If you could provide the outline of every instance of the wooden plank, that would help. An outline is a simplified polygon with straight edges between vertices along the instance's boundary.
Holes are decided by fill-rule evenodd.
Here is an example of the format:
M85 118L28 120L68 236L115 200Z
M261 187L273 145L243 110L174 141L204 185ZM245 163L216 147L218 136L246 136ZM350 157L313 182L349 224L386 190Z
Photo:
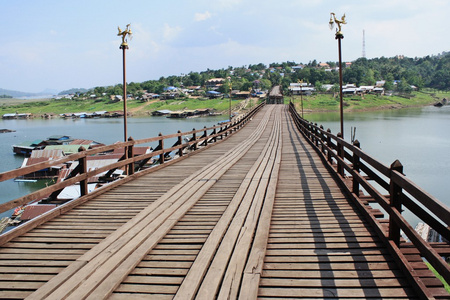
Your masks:
M35 289L39 290L29 298L40 295L73 299L88 297L94 298L129 299L149 298L154 299L193 298L200 286L198 297L240 298L299 298L310 299L333 295L350 299L384 298L412 299L418 295L409 288L410 280L402 273L371 225L344 195L332 175L319 159L313 149L306 143L287 118L282 119L281 146L276 148L275 136L268 137L275 123L276 108L258 119L267 118L258 127L259 138L253 138L252 148L238 159L238 152L252 144L243 136L238 138L241 148L233 141L216 150L205 151L200 158L195 156L145 177L140 177L67 212L6 244L0 251L0 285L8 292L0 291L0 298L17 297L25 298ZM259 185L266 187L264 196L247 197L248 210L241 224L232 222L237 206L227 222L221 221L230 211L230 202L246 179L249 187L252 181L245 177L263 152L267 154L259 164L261 170L274 164L279 166L278 174L279 178L276 188L272 188L264 171L257 175L264 179ZM405 259L435 297L445 298L441 284L427 268L415 248L404 248ZM195 168L213 163L213 168L197 173L201 177L189 177ZM233 151L234 159L214 164L226 151ZM265 143L278 150L274 153L264 152ZM212 175L218 169L229 168L219 176ZM248 187L241 195L257 193L258 188L249 191ZM185 285L195 292L182 294ZM197 194L191 190L201 187L206 189ZM159 178L166 178L160 185L153 184ZM234 231L232 239L228 240L228 231ZM274 201L272 210L269 200L272 196ZM210 239L216 239L216 244L212 245ZM279 163L273 160L281 155ZM265 196L265 202L259 202Z
M232 201L224 213L206 241L196 260L190 269L185 279L175 295L174 299L191 299L196 293L211 261L216 252L220 242L227 232L229 225L234 222L234 224L242 224L245 218L247 212L250 206L250 201L243 201L248 190L252 183L252 178L257 175L258 169L265 156L265 150L259 157L257 161L253 164L246 177L242 182ZM229 245L224 243L221 245L228 246L227 248L222 248L222 251L229 251ZM257 186L254 184L252 188L254 192ZM240 227L236 225L231 227L237 229ZM230 232L229 236L236 236L236 233L232 234ZM242 202L247 206L240 206ZM266 144L266 149L270 146ZM235 213L239 210L239 213Z
M407 284L406 278L390 278L386 279L382 278L367 279L369 278L351 279L288 279L290 280L275 278L263 278L260 282L260 286L273 287L283 287L306 288L320 287L325 288L345 288L343 287L352 288L362 288L360 287L369 288L375 287L382 288L384 287L389 288L401 287Z
M413 290L401 288L350 288L335 289L307 288L291 288L260 288L258 296L287 297L298 297L298 295L302 295L302 297L334 298L347 298L347 297L368 299L366 298L377 298L410 297L415 298L415 294Z
M126 228L111 235L103 242L88 254L80 258L80 261L91 261L85 267L54 291L55 297L60 297L68 292L72 295L69 297L78 298L83 297L88 294L92 298L109 293L119 284L121 279L129 273L143 256L147 254L168 230L176 223L177 219L176 214L182 215L197 201L198 197L205 193L209 185L214 184L214 181L198 181L192 184L192 179L190 178L180 184L173 192L169 192L166 198L153 203L152 205L158 202L159 206L155 209L160 211L156 218L151 218L147 212L139 214L135 221L127 223ZM253 138L242 144L232 151L233 155L227 153L219 160L208 167L213 172L211 176L219 176L226 171L225 165L231 166L230 161L239 159L246 152L242 149L249 149L252 144L257 141L259 132ZM187 204L180 203L171 210L160 208L171 203L165 200L175 193L180 193L179 199L187 199ZM143 225L140 232L136 225L145 218L151 220L155 229L149 231L148 224ZM103 257L99 254L110 246L118 251L111 256ZM194 198L184 192L178 192L193 187L194 193ZM124 238L122 237L130 234L135 243L128 243L129 237ZM104 281L98 285L95 283L102 279L108 276L108 282ZM142 239L141 235L150 237L144 243L140 242ZM166 222L163 221L172 214L172 211L176 211L171 219ZM204 175L203 170L196 172L195 176ZM121 238L119 244L115 241L117 236ZM93 280L85 280L92 275ZM183 209L176 210L180 204ZM138 230L137 236L133 231ZM225 167L216 167L221 164ZM71 291L76 287L76 292ZM195 188L199 184L201 188ZM155 211L153 207L149 211ZM162 221L162 225L157 225ZM136 249L134 245L139 245ZM112 278L117 278L117 280L112 280ZM264 125L260 127L263 129Z
M266 220L270 219L272 212L275 195L275 190L278 183L279 167L281 160L281 126L278 113L275 117L275 136L273 140L268 140L273 147L270 156L269 162L265 169L256 194L255 199L244 224L240 232L237 243L235 247L223 280L220 285L220 291L217 299L225 299L236 298L239 292L244 269L251 273L256 272L260 273L262 268L264 255L268 238L270 225ZM257 296L258 285L255 281L253 286L246 285L243 281L246 291L254 290L253 295ZM247 254L249 260L247 263ZM208 281L204 284L208 285ZM199 290L199 297L201 295Z

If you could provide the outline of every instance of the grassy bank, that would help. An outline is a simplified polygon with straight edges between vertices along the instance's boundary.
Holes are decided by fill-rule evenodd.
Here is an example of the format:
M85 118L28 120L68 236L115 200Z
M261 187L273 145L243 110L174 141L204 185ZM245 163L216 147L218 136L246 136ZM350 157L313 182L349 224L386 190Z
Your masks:
M13 113L32 113L33 115L54 114L101 111L105 110L110 111L118 111L123 110L123 102L116 102L114 103L109 100L103 99L98 100L86 99L72 100L62 99L60 100L46 100L22 103L18 105L17 100L13 100L9 103L3 102L0 107L0 114ZM148 102L143 102L136 100L127 100L127 110L134 115L147 115L156 110L168 109L173 111L180 110L186 110L202 108L207 108L214 109L219 112L228 110L229 106L229 99L207 99L203 100L197 99L188 99L180 100L159 100ZM232 106L233 108L240 104L241 100L232 100Z
M437 93L425 92L416 92L405 97L397 96L389 96L367 95L363 97L356 95L348 96L344 96L344 107L345 111L363 111L381 109L424 106L432 104L445 98L450 99L450 92L441 92ZM329 94L319 94L317 95L303 97L303 107L305 111L317 112L324 111L339 111L339 98ZM299 96L285 97L286 102L287 101L293 100L298 110L301 110L301 97Z
M13 99L7 99L0 102L0 114L13 113L31 113L34 115L72 113L101 111L105 110L110 111L114 111L123 110L123 102L112 102L108 99L83 99L71 100L63 99L59 100L51 99L47 99L39 101L34 100L32 101ZM437 93L425 92L416 92L407 97L367 95L363 97L359 96L346 96L344 99L345 111L360 111L395 108L430 105L444 98L450 98L450 92L441 92ZM227 113L229 106L229 99L203 99L185 98L187 99L167 100L157 100L149 102L143 102L136 100L127 100L127 110L134 115L148 115L153 111L166 109L174 111L179 110L191 110L201 108L207 108L214 109L219 112ZM339 98L329 94L318 94L316 95L303 97L303 107L306 112L339 111ZM289 97L285 97L285 102L294 101L299 111L302 103L300 96ZM232 100L232 104L233 110L241 104L242 100ZM257 103L257 99L253 99L253 104Z

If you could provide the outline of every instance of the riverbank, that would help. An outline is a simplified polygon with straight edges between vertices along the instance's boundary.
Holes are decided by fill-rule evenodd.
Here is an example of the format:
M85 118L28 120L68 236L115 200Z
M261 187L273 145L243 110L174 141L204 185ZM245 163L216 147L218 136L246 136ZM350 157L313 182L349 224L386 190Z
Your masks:
M398 96L398 95L389 96L367 95L359 96L361 95L344 96L344 112L362 112L382 110L397 109L412 107L420 107L432 105L444 98L450 99L450 92L415 92L409 95ZM327 94L320 94L316 95L304 97L297 96L284 98L293 101L298 111L301 111L302 107L302 99L303 101L303 110L305 113L328 112L335 112L339 111L339 96L333 97L333 95Z
M0 108L0 114L19 113L30 113L35 117L40 117L46 115L57 115L67 113L73 113L103 111L119 111L123 110L123 102L115 102L105 99L81 99L77 100L59 99L47 99L28 101L17 99L11 99L2 101ZM417 107L431 105L445 98L450 99L450 92L415 92L406 96L353 95L344 97L344 110L348 112L371 111L376 110L395 109L409 107ZM146 116L150 115L152 111L161 110L169 110L173 111L184 110L192 110L206 108L213 110L219 113L228 114L230 104L229 99L214 99L184 98L186 99L166 100L155 100L148 102L143 102L136 100L127 100L127 107L128 113L134 116ZM303 99L303 110L306 112L331 112L339 110L339 97L335 97L331 94L319 94L310 96L285 96L285 104L292 100L300 112ZM232 99L231 104L233 112L252 107L260 101L257 97L244 100L240 99Z

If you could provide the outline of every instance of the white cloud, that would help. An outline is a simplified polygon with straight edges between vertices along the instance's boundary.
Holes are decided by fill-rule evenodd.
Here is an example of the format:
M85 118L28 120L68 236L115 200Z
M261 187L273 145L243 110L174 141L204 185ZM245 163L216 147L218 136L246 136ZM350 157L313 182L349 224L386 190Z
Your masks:
M208 11L207 11L203 13L196 13L194 17L194 20L198 22L200 21L204 21L211 18L212 16L210 12Z
M166 23L164 25L163 32L163 36L164 40L169 42L174 40L180 35L183 30L182 28L178 26L172 27Z

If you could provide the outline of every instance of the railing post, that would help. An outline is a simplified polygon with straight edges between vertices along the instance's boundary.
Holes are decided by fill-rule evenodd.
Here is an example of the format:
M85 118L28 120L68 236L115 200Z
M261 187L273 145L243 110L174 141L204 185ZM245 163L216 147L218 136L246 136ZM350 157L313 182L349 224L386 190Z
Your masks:
M337 141L337 153L340 158L344 160L345 158L344 152L344 148L343 148L342 144L339 139ZM337 164L338 163L337 169L339 174L342 176L344 176L344 169L341 163L338 160ZM342 133L339 132L337 135L338 139L339 138L342 138Z
M79 172L80 175L82 175L86 173L87 171L87 159L85 155L84 155L78 159L78 163L80 167ZM83 196L88 194L88 179L87 179L80 181L80 195ZM80 146L78 150L78 152L83 152L87 150L83 148L85 147Z
M323 132L324 128L323 125L320 125L320 135L321 151L324 155L325 153L325 140Z
M134 157L134 146L133 144L129 146L128 147L127 152L128 150L127 157L129 159L135 158ZM128 175L130 175L134 174L134 167L135 165L133 161L128 164ZM129 137L128 140L130 142L135 140L131 137Z
M355 151L353 151L353 171L355 172L359 172L360 170L359 165L360 161L360 157L357 155ZM358 196L359 196L359 183L357 179L356 181L356 176L354 176L352 182L352 192ZM353 146L360 148L360 143L357 139L353 142Z
M392 180L392 174L390 180L390 206L401 213L402 211L402 204L401 200L402 194L402 188L398 185ZM400 232L400 228L395 222L391 216L389 219L389 239L393 241L397 246L400 244L400 239L401 235ZM390 165L391 172L396 171L403 173L403 166L398 159Z
M204 126L205 131L204 129L204 135L205 139L204 144L206 147L208 144L208 137L206 128L208 127Z
M217 132L216 128L214 128L212 134L214 136L213 139L214 143L217 142L217 135L216 137Z
M197 137L196 132L194 132L193 135L193 139L194 143L193 147L194 151L197 150ZM195 131L195 127L194 129L193 127L193 131Z
M331 143L331 131L328 127L327 132L327 145L328 147L327 158L330 164L331 162L332 164L332 157L331 153L332 148Z
M178 150L178 154L181 158L183 155L183 150L182 146L183 142L182 140L181 131L179 130L176 132L179 134L178 139L178 143L180 147L180 149Z
M314 127L315 143L315 144L318 148L318 142L319 144L318 137L319 139L318 135L318 131L317 126L318 126L317 123L313 124L315 125Z
M162 152L160 155L159 159L159 163L162 164L163 164L165 160L164 155L164 141L165 140L161 139L159 141L159 147ZM158 136L161 137L162 135L162 133L159 133Z

